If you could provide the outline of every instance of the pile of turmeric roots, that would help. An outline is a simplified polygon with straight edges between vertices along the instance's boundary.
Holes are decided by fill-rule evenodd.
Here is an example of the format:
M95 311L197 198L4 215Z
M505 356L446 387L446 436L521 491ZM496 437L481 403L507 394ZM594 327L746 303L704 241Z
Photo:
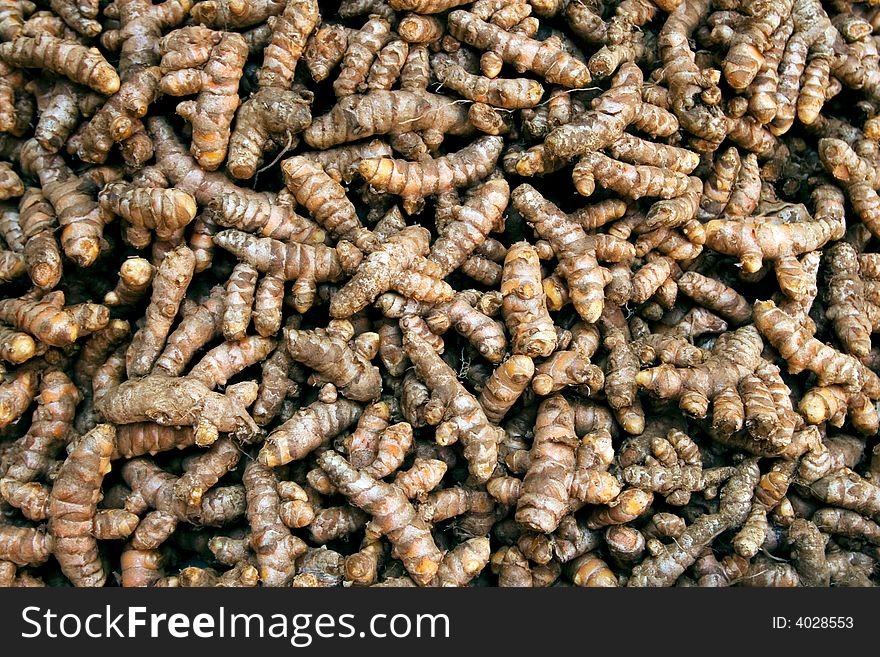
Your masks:
M872 586L880 581L880 342L880 108L880 6L844 0L535 0L0 0L0 586Z

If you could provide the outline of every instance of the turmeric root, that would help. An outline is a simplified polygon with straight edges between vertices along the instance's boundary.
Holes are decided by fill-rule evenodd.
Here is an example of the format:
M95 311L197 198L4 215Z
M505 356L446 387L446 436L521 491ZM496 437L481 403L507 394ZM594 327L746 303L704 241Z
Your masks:
M239 263L233 270L226 284L226 293L224 301L223 322L223 335L228 340L239 340L244 338L251 321L251 317L258 274L257 270L246 263Z
M543 87L537 82L523 78L516 79L488 78L470 74L459 65L449 61L440 60L433 65L435 73L442 84L472 101L504 109L519 109L533 107L540 102L544 92Z
M107 578L99 553L97 543L93 535L92 524L103 478L110 469L110 457L114 449L115 431L111 425L104 424L97 427L77 441L70 456L63 466L52 488L49 504L49 534L54 540L53 552L65 575L77 586L102 586Z
M530 357L523 355L513 355L497 367L487 382L478 399L489 421L495 424L499 423L521 395L525 392L534 373L535 367Z
M644 413L638 397L638 386L634 380L639 368L638 356L629 338L629 333L622 328L609 327L605 329L606 334L604 343L609 352L605 367L604 390L608 403L614 411L623 429L629 434L640 434L644 429L645 424Z
M806 391L799 402L798 409L809 424L820 424L827 421L833 426L842 426L848 414L854 428L862 433L870 434L877 421L876 411L872 411L873 403L864 393L854 393L845 386L841 385L816 386Z
M306 102L311 98L292 90L293 77L297 63L305 48L307 39L320 21L318 4L312 0L303 0L295 3L288 3L281 15L273 20L271 41L265 49L263 64L258 74L259 91L239 108L235 129L230 137L228 169L237 178L253 178L264 151L270 142L288 142L311 122L311 115Z
M17 174L8 163L0 162L0 200L4 200L15 197L21 196L24 192L24 184ZM13 247L18 246L13 244Z
M341 456L328 450L319 457L318 462L339 490L357 506L373 516L373 522L392 545L394 556L401 559L410 576L419 584L424 586L431 582L438 571L442 556L434 541L427 524L417 516L416 511L394 484L386 484L356 470Z
M857 391L861 386L866 386L865 392L870 395L876 394L878 390L874 374L865 368L853 357L840 352L814 338L803 327L797 327L792 319L782 311L778 309L772 301L762 301L755 304L753 311L753 319L757 328L780 353L787 363L789 372L795 374L807 369L817 374L819 386L839 384L852 391Z
M436 578L432 584L439 586L453 586L460 587L465 586L485 568L490 558L490 543L488 537L479 537L470 539L461 543L450 551L446 553L437 572Z
M166 426L192 426L196 431L196 444L209 445L216 441L219 432L229 433L244 439L259 434L259 429L245 409L256 397L256 386L244 388L233 386L228 387L225 395L212 392L202 383L194 379L152 375L127 381L109 391L105 396L96 400L96 408L107 421L116 424L126 424L151 421Z
M115 288L104 296L104 304L108 306L131 305L141 300L145 295L153 280L155 269L148 260L138 257L134 257L126 260L120 268L119 280Z
M0 234L12 252L21 253L24 249L25 244L23 230L20 223L20 214L14 210L12 206L4 204L0 217ZM20 192L16 195L21 195L24 191L22 183ZM10 169L8 173L14 173Z
M391 0L390 5L394 10L401 11L408 11L420 14L434 14L441 13L451 8L466 3L456 0Z
M444 276L462 266L470 255L484 243L489 233L498 226L509 199L509 186L504 179L494 178L474 188L465 203L457 209L455 219L446 226L431 248L428 259L441 267Z
M387 402L381 401L372 404L366 408L358 421L357 427L346 440L346 447L349 462L356 468L361 469L367 466L374 461L378 453L378 447L381 434L389 426L391 415L391 410Z
M391 32L389 22L377 15L373 15L362 28L349 34L345 53L342 59L342 65L339 75L333 84L334 93L339 98L352 95L358 91L366 90L366 81L371 65L381 49L391 38Z
M53 539L50 534L40 530L4 524L0 528L0 557L3 561L18 565L38 565L49 559L53 552Z
M392 39L379 52L370 69L366 84L368 89L390 90L397 80L408 56L409 46L403 39Z
M666 281L673 276L675 265L671 259L664 257L659 257L651 259L632 275L632 292L629 298L636 303L643 304L661 290Z
M269 18L280 14L285 7L285 3L274 0L261 0L244 4L238 3L231 0L204 0L195 4L192 8L192 15L196 22L212 27L240 28L264 22Z
M168 239L172 234L190 223L195 217L197 210L195 199L185 192L175 189L157 189L137 188L125 182L116 182L104 187L99 196L99 202L103 208L125 219L129 224L143 229L154 230L158 239Z
M309 37L303 55L303 60L313 80L321 81L327 78L334 67L339 64L347 49L348 37L348 29L342 24L320 24L317 30Z
M299 410L287 421L269 434L259 453L258 460L268 467L276 467L302 458L319 447L325 441L329 440L357 421L362 411L361 405L341 398L331 404L316 402Z
M641 164L661 168L665 168L677 173L690 174L699 165L699 156L690 150L649 141L624 132L618 139L607 146L607 151L614 159L633 164Z
M634 520L644 513L653 501L653 493L634 488L630 488L623 491L605 506L595 509L587 521L587 526L592 529L628 523Z
M361 469L363 473L378 479L383 479L399 469L412 445L413 439L412 426L405 422L387 427L381 434L378 441L375 459L367 466Z
M352 277L332 298L330 304L331 317L348 317L361 310L382 293L393 287L405 296L432 303L448 301L454 295L451 287L443 281L440 273L422 258L428 253L430 236L426 228L411 226L388 238L378 249L368 256Z
M607 270L600 268L595 258L593 240L575 223L530 185L524 184L516 188L511 195L514 207L533 225L540 236L549 241L558 260L560 273L566 279L572 303L584 321L590 323L597 321L604 305L603 287L608 281Z
M129 458L166 451L173 449L182 449L195 444L195 437L192 427L184 427L166 426L150 422L135 423L119 425L117 431L116 451L113 455Z
M729 203L741 166L741 159L737 147L730 147L714 159L712 169L703 186L703 194L700 204L700 218L713 218L718 217Z
M250 544L256 555L260 570L260 579L266 586L283 586L294 575L295 559L305 553L307 547L302 540L290 534L289 530L281 521L278 508L280 501L276 489L277 481L273 472L258 461L250 461L245 469L243 480L247 496L248 520L251 527Z
M19 364L25 362L35 355L36 351L36 344L32 337L24 333L14 330L4 325L0 325L0 358L10 363Z
M455 374L425 341L407 330L408 318L403 318L400 323L404 331L404 347L416 370L418 376L431 391L431 407L426 416L427 423L437 426L436 439L440 445L461 441L471 475L478 481L483 482L488 479L495 467L501 430L490 424L477 400L459 383Z
M222 334L222 329L224 306L224 290L222 286L215 286L201 304L184 305L182 318L176 329L168 336L164 349L157 359L153 368L154 373L170 376L180 376L195 353L212 339Z
M838 472L830 474L810 484L810 490L815 497L828 504L850 510L869 517L876 517L880 510L880 487L869 482L850 470L846 468Z
M127 461L122 468L122 476L133 492L125 502L127 508L137 508L141 511L152 508L142 519L132 537L131 546L140 550L153 550L162 544L174 531L181 520L207 526L221 526L244 515L246 505L245 492L241 485L214 487L205 494L199 509L188 508L184 501L175 497L174 492L178 477L164 471L149 459L139 458Z
M22 34L25 23L26 15L34 10L34 6L31 3L14 0L13 1L4 3L2 7L0 16L0 36L5 41L11 40Z
M0 301L0 498L0 584L101 583L112 570L125 586L555 586L870 585L875 577L880 449L872 438L879 430L880 263L872 233L880 234L880 52L872 32L880 13L861 4L790 0L748 6L729 0L621 0L612 6L552 0L343 0L324 18L316 0L82 0L39 11L27 0L0 0L0 283L9 287ZM179 124L156 115L165 96ZM114 459L122 476L100 481ZM116 434L96 449L95 435Z
M627 64L620 69L613 79L611 88L593 103L593 109L570 123L557 128L547 135L545 143L548 154L552 157L563 161L609 145L620 137L628 124L633 121L641 105L642 74L639 68L633 64Z
M323 242L324 234L314 223L298 216L291 208L278 204L271 204L264 195L237 187L223 174L202 169L178 141L168 122L164 118L152 117L148 122L149 130L155 146L157 164L172 184L179 189L192 195L199 204L209 206L217 203L215 222L224 226L257 232L268 237L313 243Z
M504 546L491 555L490 561L493 572L498 574L498 587L531 587L533 583L533 577L528 560L516 546Z
M34 140L30 140L22 148L21 163L23 170L39 178L44 196L53 206L61 227L60 242L66 256L74 260L79 266L86 267L92 265L99 254L104 226L111 217L84 189L86 183L70 170L59 155L50 153L44 149Z
M427 322L430 329L439 333L444 333L448 326L467 339L482 356L491 362L496 363L503 359L507 346L507 342L503 329L500 324L472 306L463 295L459 294L450 302L434 306L428 313Z
M445 27L441 20L434 17L420 14L410 13L402 18L397 27L397 31L403 41L408 44L430 44L439 41L445 34Z
M214 238L215 243L231 252L261 272L287 280L295 280L293 291L296 301L295 309L300 312L305 312L314 302L316 291L316 282L335 281L342 277L344 269L348 270L355 267L359 259L339 246L336 250L318 245L314 246L297 243L286 243L270 238L258 238L238 230L228 230L219 232Z
M96 20L99 8L97 3L88 0L72 6L58 0L51 0L50 5L52 9L67 25L78 33L85 37L93 37L100 33L102 28L101 24Z
M252 410L252 415L256 423L261 426L265 426L276 417L287 396L294 396L298 390L298 385L288 377L293 366L293 362L283 345L279 345L275 350L263 363L259 394Z
M691 493L712 486L717 486L732 473L732 468L703 469L702 457L695 443L683 432L674 429L669 431L665 438L655 437L651 439L652 456L649 465L629 465L624 469L623 477L627 484L641 489L663 494L670 505L683 506L689 499Z
M600 368L592 364L588 358L578 350L558 350L545 361L536 367L534 376L532 380L532 388L535 393L542 396L556 392L573 385L580 386L583 393L592 395L602 389L604 382L604 376Z
M426 459L416 458L409 469L398 473L394 480L395 485L399 487L409 499L425 500L430 492L439 485L448 467L445 462L435 459Z
M367 524L368 516L356 506L340 506L320 509L309 527L310 538L314 541L321 544L347 536L361 529Z
M734 38L722 66L726 80L735 90L742 91L750 84L759 70L763 59L763 52L769 48L769 38L791 11L792 2L784 2L768 10L764 8L757 9L747 8L746 17Z
M282 502L279 508L279 512L282 522L290 528L300 528L310 525L316 516L316 511L308 492L293 482L279 482L277 489Z
M684 174L644 164L630 165L610 158L599 153L594 152L583 155L573 171L573 180L578 192L585 196L591 196L597 184L629 198L637 199L646 196L654 196L666 199L680 196L686 192L689 180Z
M609 504L621 494L621 483L607 471L613 460L612 440L610 432L604 428L597 428L594 430L585 432L575 452L576 460L574 473L569 493L570 497L569 503L573 510L577 507L577 502L592 504ZM575 413L575 423L579 417Z
M37 400L39 405L33 416L31 426L26 434L16 442L12 457L8 459L4 476L19 482L29 482L47 473L58 453L73 436L71 427L75 414L76 407L81 398L80 393L63 372L53 369L43 373Z
M417 212L424 198L459 187L469 186L486 177L495 165L501 153L502 141L500 137L486 136L478 139L458 152L443 157L415 162L385 158L362 159L358 166L359 175L374 188L403 197L403 207L410 214Z
M343 395L356 401L371 401L377 398L381 390L381 381L379 369L370 364L371 356L358 349L357 342L352 349L348 344L353 334L353 328L350 323L344 320L332 320L328 328L305 331L293 329L285 329L285 338L288 352L293 359L313 369L314 373L310 378L317 384L332 383Z
M308 96L299 89L295 91L271 87L265 87L244 103L238 111L236 126L229 139L229 152L227 167L234 177L241 179L252 178L255 174L265 151L274 143L286 148L295 142L297 135L311 122L311 115L307 104Z
M56 286L61 279L61 254L54 232L57 223L54 210L38 188L32 187L27 189L22 197L19 208L21 213L20 219L22 232L26 242L24 246L24 257L28 272L35 286L49 291Z
M793 544L792 556L799 580L806 586L830 586L830 575L825 556L825 538L814 523L801 517L794 520L788 529L787 540Z
M812 519L819 530L832 534L862 539L876 545L880 539L880 525L855 512L843 509L833 508L825 508L818 511L814 514Z
M829 249L827 254L829 271L826 317L831 320L835 332L838 336L845 352L862 359L870 352L872 327L865 304L865 291L859 268L858 255L852 246L844 242L840 242Z
M35 37L20 37L0 45L0 60L16 66L46 69L68 78L72 81L89 87L100 93L113 95L119 88L120 82L116 71L97 50L91 50L74 41L69 41L46 35L40 35Z
M100 107L85 127L78 131L68 142L68 151L76 154L85 161L100 163L105 161L114 143L119 143L123 156L129 164L140 166L153 155L153 147L141 120L158 95L161 72L158 66L160 60L159 51L155 47L165 29L176 26L184 20L191 4L190 0L174 0L156 5L144 0L124 0L114 4L118 13L119 29L106 29L101 36L102 44L110 51L119 51L119 73L121 80L120 89Z
M531 457L531 462L523 483L523 491L518 501L516 516L517 521L537 531L551 534L568 511L569 490L574 476L576 437L574 431L574 420L569 406L562 396L556 395L545 400L539 408Z
M676 282L680 290L702 306L714 312L735 326L746 323L751 317L751 308L746 299L733 289L725 285L716 279L709 278L698 273L689 271L684 273Z
M147 308L144 327L135 333L127 354L127 370L130 376L142 376L148 373L163 349L170 329L194 272L195 260L192 252L186 245L179 246L167 256L157 270L150 303Z
M380 247L377 238L361 225L354 206L348 199L344 190L339 183L331 178L317 165L306 158L296 157L284 161L281 166L286 184L298 202L308 209L320 225L336 238L348 240L365 252L371 252Z
M219 33L200 27L187 27L178 29L162 38L160 45L162 60L160 65L163 75L159 88L165 93L174 96L199 94L195 101L187 101L178 105L177 112L193 126L191 153L205 170L212 171L218 168L226 156L233 116L239 104L238 86L247 54L247 45L241 36L233 33Z
M471 513L482 513L491 512L494 507L494 502L487 492L477 490L467 487L452 487L428 494L425 501L418 506L418 514L427 522L436 523Z
M552 320L549 315L540 278L540 268L537 253L528 243L520 242L510 248L506 257L502 277L501 292L503 296L503 314L512 338L512 349L514 354L521 354L531 358L548 356L556 349L556 335Z
M694 51L690 48L689 40L703 17L708 13L709 3L704 0L696 0L692 2L682 2L672 11L658 34L657 48L660 61L663 65L661 81L666 83L669 109L676 115L682 127L697 138L711 145L708 150L714 150L714 144L721 144L726 134L726 118L717 104L719 71L705 70L697 66Z
M681 369L667 365L640 371L636 377L636 383L663 398L677 399L682 410L698 417L705 417L710 401L724 400L723 410L716 407L713 421L716 427L728 426L734 431L741 427L744 420L742 406L737 404L738 395L735 391L742 379L754 371L760 364L762 344L760 337L754 327L748 326L728 335L727 340L717 342L710 359L692 368Z
M74 317L64 309L64 294L58 290L44 296L31 293L25 297L0 300L0 320L33 336L48 345L61 347L73 344L80 335L80 329Z
M385 141L378 139L356 143L323 150L307 152L299 156L317 164L329 176L337 182L351 182L357 174L357 166L360 160L373 157L390 157L392 153L391 148Z
M701 552L713 539L727 528L737 527L743 523L750 508L753 492L760 476L760 472L754 460L747 460L737 467L737 472L730 478L722 490L720 507L718 513L702 515L692 522L673 544L664 546L657 554L647 558L635 567L627 584L629 586L662 586L671 584L684 572L689 565L695 562Z
M506 31L495 25L481 20L471 13L457 9L448 15L448 27L451 35L478 49L493 51L506 63L510 64L519 72L531 71L544 78L551 84L559 84L569 88L581 88L587 86L591 80L589 69L580 61L570 55L557 45L536 40Z
M5 283L13 280L23 275L26 271L26 260L23 255L13 252L3 250L0 254L0 283Z
M228 380L243 370L265 359L275 347L276 343L275 339L256 336L248 336L242 339L224 342L208 352L190 371L187 377L200 381L210 389L225 385Z
M422 92L417 93L401 89L396 91L372 91L362 95L354 95L343 98L326 114L314 120L302 135L310 147L323 149L375 135L431 130L440 135L466 136L475 132L467 119L467 108L454 102L450 97Z
M843 140L832 138L819 139L818 150L822 162L827 171L845 187L854 210L868 229L873 233L878 230L876 211L876 190L878 179L876 170L872 163L857 153Z
M754 273L760 269L764 259L775 260L801 255L820 248L833 239L839 239L840 234L836 225L826 220L818 219L808 223L777 224L773 223L750 223L722 220L712 220L706 224L706 245L717 252L738 256L745 272Z

